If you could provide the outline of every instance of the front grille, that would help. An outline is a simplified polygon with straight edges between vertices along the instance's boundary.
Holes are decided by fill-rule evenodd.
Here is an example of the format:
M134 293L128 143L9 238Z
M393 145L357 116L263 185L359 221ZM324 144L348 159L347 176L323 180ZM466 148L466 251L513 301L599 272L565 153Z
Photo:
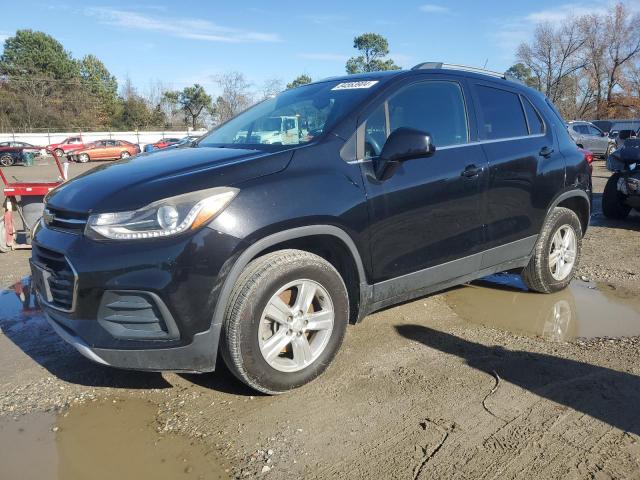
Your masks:
M87 220L87 215L83 214L59 210L47 206L44 211L43 214L44 223L50 228L71 233L81 234L84 230Z
M51 296L50 302L53 306L66 311L71 311L73 307L76 277L74 272L65 257L61 254L38 245L32 244L32 261L49 273L47 280Z

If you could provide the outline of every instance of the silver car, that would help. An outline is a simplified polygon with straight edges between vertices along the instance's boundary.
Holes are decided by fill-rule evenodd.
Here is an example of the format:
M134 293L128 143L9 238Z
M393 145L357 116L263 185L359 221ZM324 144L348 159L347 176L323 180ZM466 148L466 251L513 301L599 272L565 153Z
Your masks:
M568 123L568 132L575 142L579 146L590 151L595 155L607 157L616 148L614 140L590 122L582 121L573 121Z

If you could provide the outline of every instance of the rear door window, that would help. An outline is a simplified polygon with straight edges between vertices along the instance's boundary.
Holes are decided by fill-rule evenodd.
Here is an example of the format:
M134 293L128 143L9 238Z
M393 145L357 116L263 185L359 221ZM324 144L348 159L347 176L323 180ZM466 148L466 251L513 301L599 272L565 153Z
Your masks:
M524 112L518 95L512 92L483 85L476 85L476 90L481 113L481 119L480 130L481 138L486 140L503 139L525 136L529 134Z

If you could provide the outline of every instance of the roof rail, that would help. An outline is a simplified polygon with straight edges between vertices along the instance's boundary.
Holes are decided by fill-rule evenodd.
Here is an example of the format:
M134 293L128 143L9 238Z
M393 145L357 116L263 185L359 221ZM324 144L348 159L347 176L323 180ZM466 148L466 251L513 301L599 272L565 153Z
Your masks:
M493 71L482 68L456 64L451 64L440 62L424 62L418 64L411 68L411 70L434 69L443 69L458 70L481 74L503 79L520 83L522 83L518 78L512 75Z

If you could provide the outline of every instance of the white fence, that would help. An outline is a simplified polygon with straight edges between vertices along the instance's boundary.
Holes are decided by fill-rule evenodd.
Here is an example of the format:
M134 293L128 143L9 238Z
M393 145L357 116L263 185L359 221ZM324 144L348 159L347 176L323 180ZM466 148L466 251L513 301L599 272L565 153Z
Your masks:
M45 146L55 143L61 142L68 137L75 136L81 136L85 144L97 140L110 139L125 140L134 143L139 144L141 148L150 143L154 143L164 138L181 138L188 135L193 135L198 136L204 134L207 130L196 130L188 129L183 131L141 131L111 132L107 131L99 132L56 132L34 133L0 133L0 142L11 141L19 141L28 143L38 146Z

